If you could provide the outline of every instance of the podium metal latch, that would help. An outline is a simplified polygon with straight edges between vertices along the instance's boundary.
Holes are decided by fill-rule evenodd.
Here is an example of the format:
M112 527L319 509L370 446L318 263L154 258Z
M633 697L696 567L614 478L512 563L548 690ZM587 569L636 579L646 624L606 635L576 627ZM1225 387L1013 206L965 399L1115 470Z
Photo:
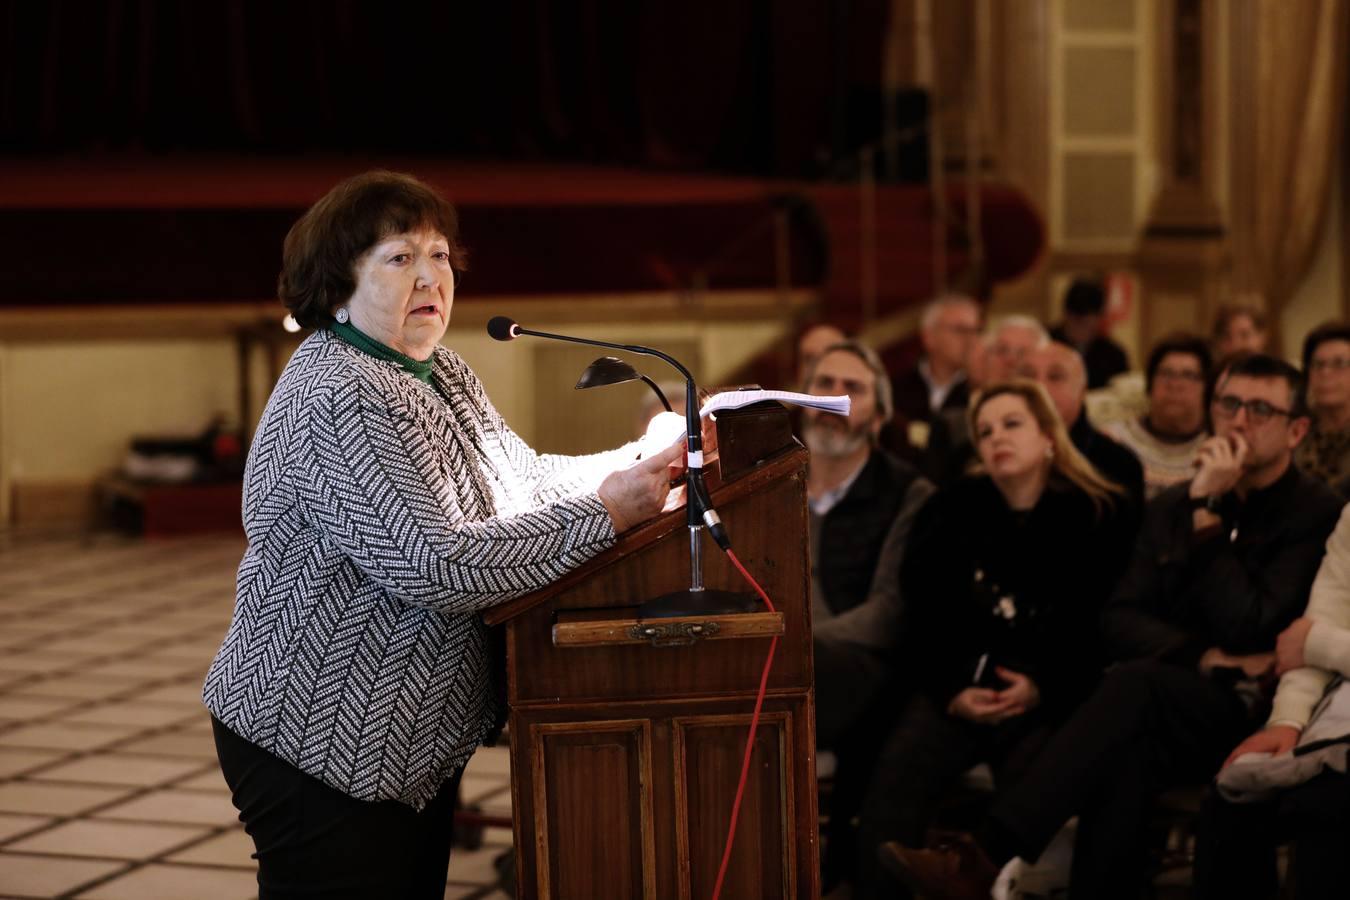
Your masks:
M671 647L692 645L703 638L717 635L721 629L716 622L674 622L665 624L638 624L631 627L628 634L635 639L646 639L655 647Z

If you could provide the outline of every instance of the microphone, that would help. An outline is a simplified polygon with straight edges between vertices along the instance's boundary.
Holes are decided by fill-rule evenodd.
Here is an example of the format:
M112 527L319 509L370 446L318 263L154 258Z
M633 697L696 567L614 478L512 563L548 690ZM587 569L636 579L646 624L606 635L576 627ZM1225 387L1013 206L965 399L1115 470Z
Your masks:
M661 359L681 373L686 383L686 502L691 554L691 587L689 591L672 594L644 604L639 610L639 616L659 617L753 610L753 597L747 605L745 595L719 591L704 591L701 561L702 546L700 532L704 526L723 551L730 551L729 536L711 502L703 476L702 429L697 400L697 385L690 371L676 359L654 348L538 331L524 328L508 316L494 316L487 324L487 333L497 341L510 341L523 335L620 350Z
M520 326L507 316L494 316L487 324L487 331L492 338L499 341L507 341L514 340L520 332Z

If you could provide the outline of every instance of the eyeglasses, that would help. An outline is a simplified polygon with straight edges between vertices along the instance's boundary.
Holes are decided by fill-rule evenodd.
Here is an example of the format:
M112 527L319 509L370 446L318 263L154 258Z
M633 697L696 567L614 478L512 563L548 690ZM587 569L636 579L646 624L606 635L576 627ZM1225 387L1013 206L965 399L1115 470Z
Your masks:
M1263 425L1276 415L1288 417L1292 417L1292 410L1278 408L1263 400L1243 400L1233 395L1223 395L1214 399L1213 406L1215 413L1220 415L1224 418L1234 418L1245 406L1251 423L1258 425Z
M871 393L872 387L857 380L845 378L839 378L826 374L817 374L810 382L809 389L827 394L838 392L854 397L862 397Z
M1155 380L1179 381L1185 381L1193 383L1203 383L1204 377L1201 372L1190 370L1180 370L1164 367L1160 367L1155 371L1154 376Z
M1311 371L1317 372L1328 371L1339 371L1350 368L1350 358L1345 358L1339 357L1328 359L1315 359L1311 361L1310 366Z

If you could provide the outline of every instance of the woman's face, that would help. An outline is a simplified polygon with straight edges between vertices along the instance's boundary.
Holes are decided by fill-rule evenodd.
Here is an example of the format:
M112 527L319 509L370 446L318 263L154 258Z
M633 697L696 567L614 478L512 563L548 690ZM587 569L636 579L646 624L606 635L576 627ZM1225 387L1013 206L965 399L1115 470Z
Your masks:
M1308 378L1309 403L1316 409L1342 409L1350 403L1350 341L1332 339L1324 341L1317 346L1311 357Z
M414 359L425 360L429 357L448 327L454 295L454 277L450 262L448 242L440 233L420 230L388 236L373 246L356 263L356 287L347 305L354 326L369 336Z
M983 465L995 481L1015 480L1048 466L1050 450L1053 446L1051 439L1042 432L1025 399L1015 394L1000 394L982 405L976 417L976 445Z
M1257 353L1265 352L1267 334L1256 325L1250 315L1240 314L1232 318L1220 343L1220 356L1226 356L1242 351Z

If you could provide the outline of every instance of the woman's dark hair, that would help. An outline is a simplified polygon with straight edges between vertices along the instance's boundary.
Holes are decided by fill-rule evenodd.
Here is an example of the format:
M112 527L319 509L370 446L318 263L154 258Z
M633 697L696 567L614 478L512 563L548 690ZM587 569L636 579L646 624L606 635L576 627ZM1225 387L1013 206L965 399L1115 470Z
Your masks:
M1194 334L1179 332L1167 336L1156 343L1149 354L1146 366L1146 391L1151 393L1156 372L1162 361L1168 354L1183 354L1195 357L1199 363L1204 383L1209 385L1213 364L1212 356L1208 343L1202 338Z
M300 325L312 328L325 327L331 322L333 310L350 298L356 287L355 265L372 246L389 236L424 228L442 234L449 246L450 264L457 277L465 268L468 256L459 241L458 217L453 205L428 185L411 176L378 169L346 179L317 201L291 228L284 242L282 268L278 281L278 296Z
M1350 342L1350 322L1335 320L1320 324L1306 336L1302 351L1302 365L1305 378L1310 374L1313 355L1320 345L1329 341L1341 341Z

